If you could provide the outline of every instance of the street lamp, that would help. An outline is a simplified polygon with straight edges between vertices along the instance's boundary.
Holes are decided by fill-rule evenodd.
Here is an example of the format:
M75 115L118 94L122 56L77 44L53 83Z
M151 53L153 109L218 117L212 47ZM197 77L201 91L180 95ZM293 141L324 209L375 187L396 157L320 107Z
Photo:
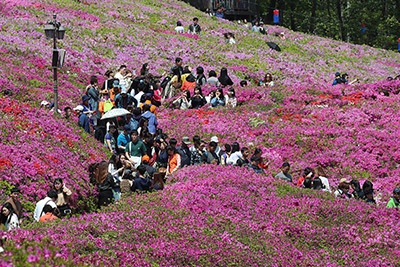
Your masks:
M63 39L65 34L65 28L58 22L56 18L56 14L53 15L53 20L49 21L44 27L45 35L47 39L53 39L53 47L52 66L53 70L54 90L54 108L57 113L58 111L58 87L57 70L62 67L64 59L65 54L65 50L57 49L56 43L57 39Z

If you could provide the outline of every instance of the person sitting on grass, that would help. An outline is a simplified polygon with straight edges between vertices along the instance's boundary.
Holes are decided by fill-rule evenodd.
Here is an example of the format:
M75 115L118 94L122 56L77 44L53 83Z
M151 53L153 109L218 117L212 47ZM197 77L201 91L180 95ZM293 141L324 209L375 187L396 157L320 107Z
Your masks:
M1 207L0 221L5 227L7 231L8 231L19 228L20 227L18 217L15 213L13 208L11 204L8 202L7 202Z
M309 178L313 179L314 176L313 169L309 167L308 167L306 168L305 168L302 175L298 180L296 184L296 186L301 187L303 187L304 180L307 178Z
M145 192L149 191L152 183L150 179L146 177L145 178L146 168L144 165L139 165L137 168L138 176L139 177L135 178L131 188L132 191Z
M292 182L292 177L289 173L290 169L290 164L288 162L284 162L282 165L281 170L282 171L275 175L275 178L278 178L288 182Z
M359 181L357 179L353 179L350 181L350 185L353 190L352 194L355 199L360 199L360 200L365 198L365 196L363 190L362 191Z
M45 205L43 209L43 213L45 213L40 217L39 222L46 222L56 220L59 218L57 216L53 214L53 208L49 205Z
M253 155L250 160L251 164L250 162L249 168L253 170L257 173L262 174L264 173L263 169L259 167L259 165L261 162L261 158L255 155Z
M350 183L345 179L347 178L342 178L339 183L338 189L334 192L335 197L340 198L344 198L348 199L352 198L352 196L349 192L350 187Z
M56 200L57 202L58 194L53 190L51 190L47 192L47 197L41 200L37 203L35 208L33 218L34 216L35 221L39 221L40 218L43 214L43 209L45 205L50 205L53 209L53 210L57 209Z

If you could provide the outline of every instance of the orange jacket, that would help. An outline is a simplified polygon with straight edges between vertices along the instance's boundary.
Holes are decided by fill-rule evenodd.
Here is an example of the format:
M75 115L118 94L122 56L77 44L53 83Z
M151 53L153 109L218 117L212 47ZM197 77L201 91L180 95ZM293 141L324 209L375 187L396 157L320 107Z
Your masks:
M39 222L43 222L52 221L58 219L58 217L54 215L50 212L47 212L47 213L41 216L39 220Z

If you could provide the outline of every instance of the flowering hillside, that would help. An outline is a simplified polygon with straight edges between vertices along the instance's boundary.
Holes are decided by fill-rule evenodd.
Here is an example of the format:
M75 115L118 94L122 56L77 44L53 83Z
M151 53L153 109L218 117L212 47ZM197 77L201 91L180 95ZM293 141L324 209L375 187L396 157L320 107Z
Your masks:
M139 195L128 199L116 207L109 208L100 213L86 215L46 227L20 231L11 238L23 247L9 247L3 262L28 262L36 267L45 263L50 266L94 265L103 266L152 266L337 266L393 266L399 263L398 237L400 233L398 226L399 215L391 210L377 209L365 203L354 204L341 200L334 200L332 196L294 188L279 181L244 170L238 171L238 167L217 167L210 165L206 167L189 167L183 170L175 177L177 182L158 194Z
M5 0L0 3L0 91L10 90L13 95L1 95L0 124L2 129L0 147L3 152L0 156L1 193L7 193L14 184L22 189L25 209L32 212L33 202L43 197L54 179L60 176L74 192L73 199L77 208L87 210L94 192L88 182L87 165L108 158L100 143L76 127L76 121L66 121L61 117L39 107L41 100L52 100L51 41L45 39L43 27L54 11L67 30L66 38L57 45L67 51L66 64L59 72L59 100L61 109L78 105L91 75L97 75L102 83L104 71L126 64L129 69L138 70L143 63L150 62L150 71L158 75L170 69L176 56L183 57L184 65L203 66L206 72L226 67L234 83L240 105L234 110L227 108L180 111L162 107L158 114L159 126L172 137L200 135L207 138L217 134L223 144L237 141L242 145L262 148L264 156L271 162L267 176L259 176L239 168L192 167L181 170L175 178L176 182L159 194L134 196L99 213L85 215L48 227L25 226L29 229L7 234L10 240L0 266L28 262L34 265L109 265L110 261L116 266L228 266L303 266L310 265L333 266L399 266L399 214L382 208L400 177L399 81L386 81L386 77L395 75L400 66L400 55L393 52L352 45L289 31L281 27L269 26L268 35L256 34L235 23L211 18L180 1L168 0L120 1L30 0ZM323 166L332 185L336 186L340 178L370 179L377 190L378 208L363 203L334 200L331 196L296 189L271 178L286 159L292 164L294 177L307 166ZM201 36L179 35L173 30L178 19L187 27L196 15L203 30ZM261 79L266 72L272 72L276 87L238 86L239 82L246 77ZM355 85L331 85L335 71L346 72L361 81ZM236 42L234 46L224 43L223 32L235 33ZM282 52L269 49L265 41L278 42ZM280 40L274 33L286 32L286 40Z

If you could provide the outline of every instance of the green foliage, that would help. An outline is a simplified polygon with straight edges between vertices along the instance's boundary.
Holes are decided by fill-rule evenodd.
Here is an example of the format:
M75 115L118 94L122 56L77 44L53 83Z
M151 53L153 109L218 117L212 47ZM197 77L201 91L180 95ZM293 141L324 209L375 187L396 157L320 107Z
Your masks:
M365 44L391 50L397 50L397 39L400 37L399 32L399 23L396 18L400 18L400 2L396 0L377 1L373 0L359 1L361 0L331 1L303 0L291 0L285 1L267 0L259 1L262 13L267 15L266 21L272 21L272 10L276 8L280 10L281 16L281 24L293 30L314 34L339 40L349 41L358 44ZM366 27L366 32L362 34L361 27L362 22Z
M285 98L285 95L283 91L282 90L279 90L275 91L271 91L270 93L270 97L275 103L282 104Z
M378 26L378 35L377 42L378 46L386 49L390 49L397 48L397 38L399 38L400 37L399 32L400 27L400 23L394 16L390 16L382 23Z

